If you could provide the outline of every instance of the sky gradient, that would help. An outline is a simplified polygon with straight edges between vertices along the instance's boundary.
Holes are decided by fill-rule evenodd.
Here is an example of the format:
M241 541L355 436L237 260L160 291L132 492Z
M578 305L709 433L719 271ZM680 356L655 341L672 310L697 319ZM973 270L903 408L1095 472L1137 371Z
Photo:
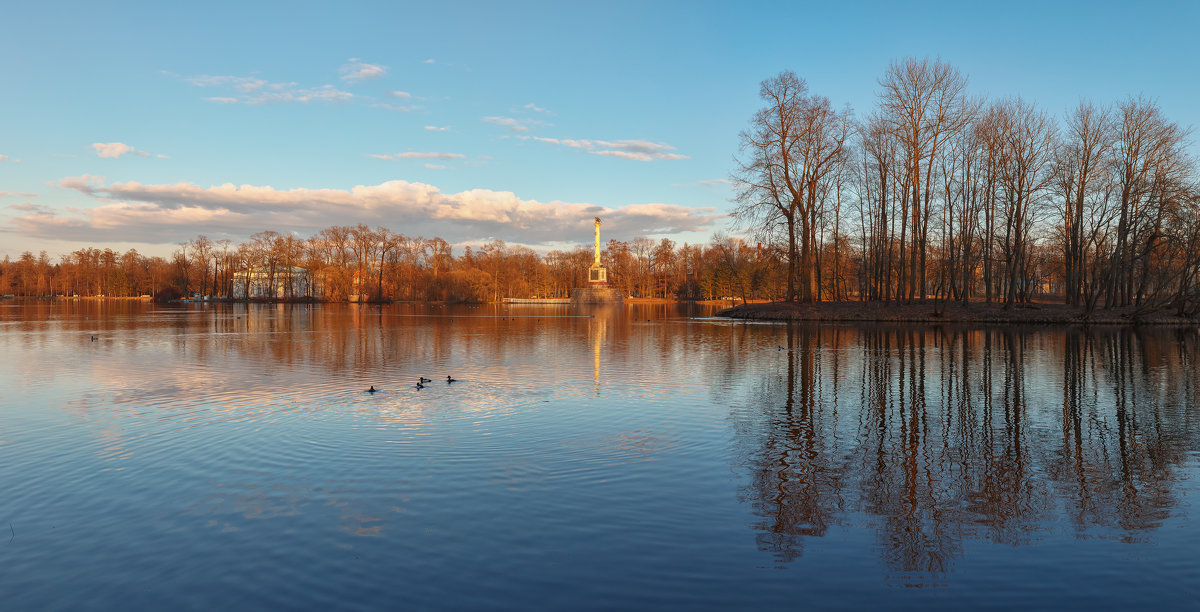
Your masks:
M1200 123L1200 46L1194 41L1200 3L1042 2L1024 3L854 3L836 8L829 3L504 3L27 3L6 7L0 65L0 257L45 249L53 258L86 245L165 255L198 234L241 241L257 231L295 232L304 238L329 225L365 223L413 236L440 236L456 246L499 239L544 250L590 243L592 216L605 218L604 239L644 236L696 243L729 226L729 178L740 132L759 105L758 82L788 68L807 81L811 91L864 116L874 108L879 79L889 62L909 56L942 58L969 75L971 92L994 98L1022 96L1058 117L1082 98L1108 104L1139 93L1158 101L1167 117L1189 127Z

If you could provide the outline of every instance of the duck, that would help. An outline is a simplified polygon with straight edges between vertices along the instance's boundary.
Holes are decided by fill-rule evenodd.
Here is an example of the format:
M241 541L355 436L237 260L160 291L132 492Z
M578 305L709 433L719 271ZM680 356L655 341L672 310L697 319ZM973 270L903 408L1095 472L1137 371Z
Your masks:
M417 389L423 389L424 387L424 385L420 382L419 381L415 387Z
M378 391L378 390L373 387L373 385L366 391L369 393L374 393Z
M450 383L456 382L456 379L454 379L450 376L448 374L446 382L449 384Z
M90 341L94 341L93 342L98 340L98 338L94 336L90 336Z
M419 383L433 382L432 381L432 380L427 378L421 377L419 377Z

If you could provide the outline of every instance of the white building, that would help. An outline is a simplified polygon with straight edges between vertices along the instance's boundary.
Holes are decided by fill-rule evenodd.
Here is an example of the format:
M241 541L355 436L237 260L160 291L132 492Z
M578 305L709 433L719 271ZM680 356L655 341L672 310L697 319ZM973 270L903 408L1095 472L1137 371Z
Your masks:
M235 299L283 299L320 297L320 289L314 281L313 272L305 268L293 266L289 267L280 266L273 269L265 267L239 271L234 273L232 292L231 297Z

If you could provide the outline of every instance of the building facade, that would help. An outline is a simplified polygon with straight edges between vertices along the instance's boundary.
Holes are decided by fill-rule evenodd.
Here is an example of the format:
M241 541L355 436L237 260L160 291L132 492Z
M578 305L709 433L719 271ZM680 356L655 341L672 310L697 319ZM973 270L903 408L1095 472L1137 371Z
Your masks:
M317 298L321 297L321 291L312 271L301 267L281 267L272 268L263 267L239 271L234 273L231 297L235 299L286 299Z

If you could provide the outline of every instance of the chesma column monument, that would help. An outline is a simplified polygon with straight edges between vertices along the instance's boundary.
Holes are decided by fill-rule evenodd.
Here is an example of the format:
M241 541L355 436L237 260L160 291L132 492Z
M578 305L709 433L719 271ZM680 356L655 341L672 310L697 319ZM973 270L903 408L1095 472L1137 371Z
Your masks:
M579 288L573 291L572 299L574 303L586 303L590 304L605 303L622 303L622 297L617 290L608 286L607 279L607 271L600 258L600 229L601 223L600 218L596 217L594 223L595 230L594 234L595 252L593 264L589 267L587 287Z

